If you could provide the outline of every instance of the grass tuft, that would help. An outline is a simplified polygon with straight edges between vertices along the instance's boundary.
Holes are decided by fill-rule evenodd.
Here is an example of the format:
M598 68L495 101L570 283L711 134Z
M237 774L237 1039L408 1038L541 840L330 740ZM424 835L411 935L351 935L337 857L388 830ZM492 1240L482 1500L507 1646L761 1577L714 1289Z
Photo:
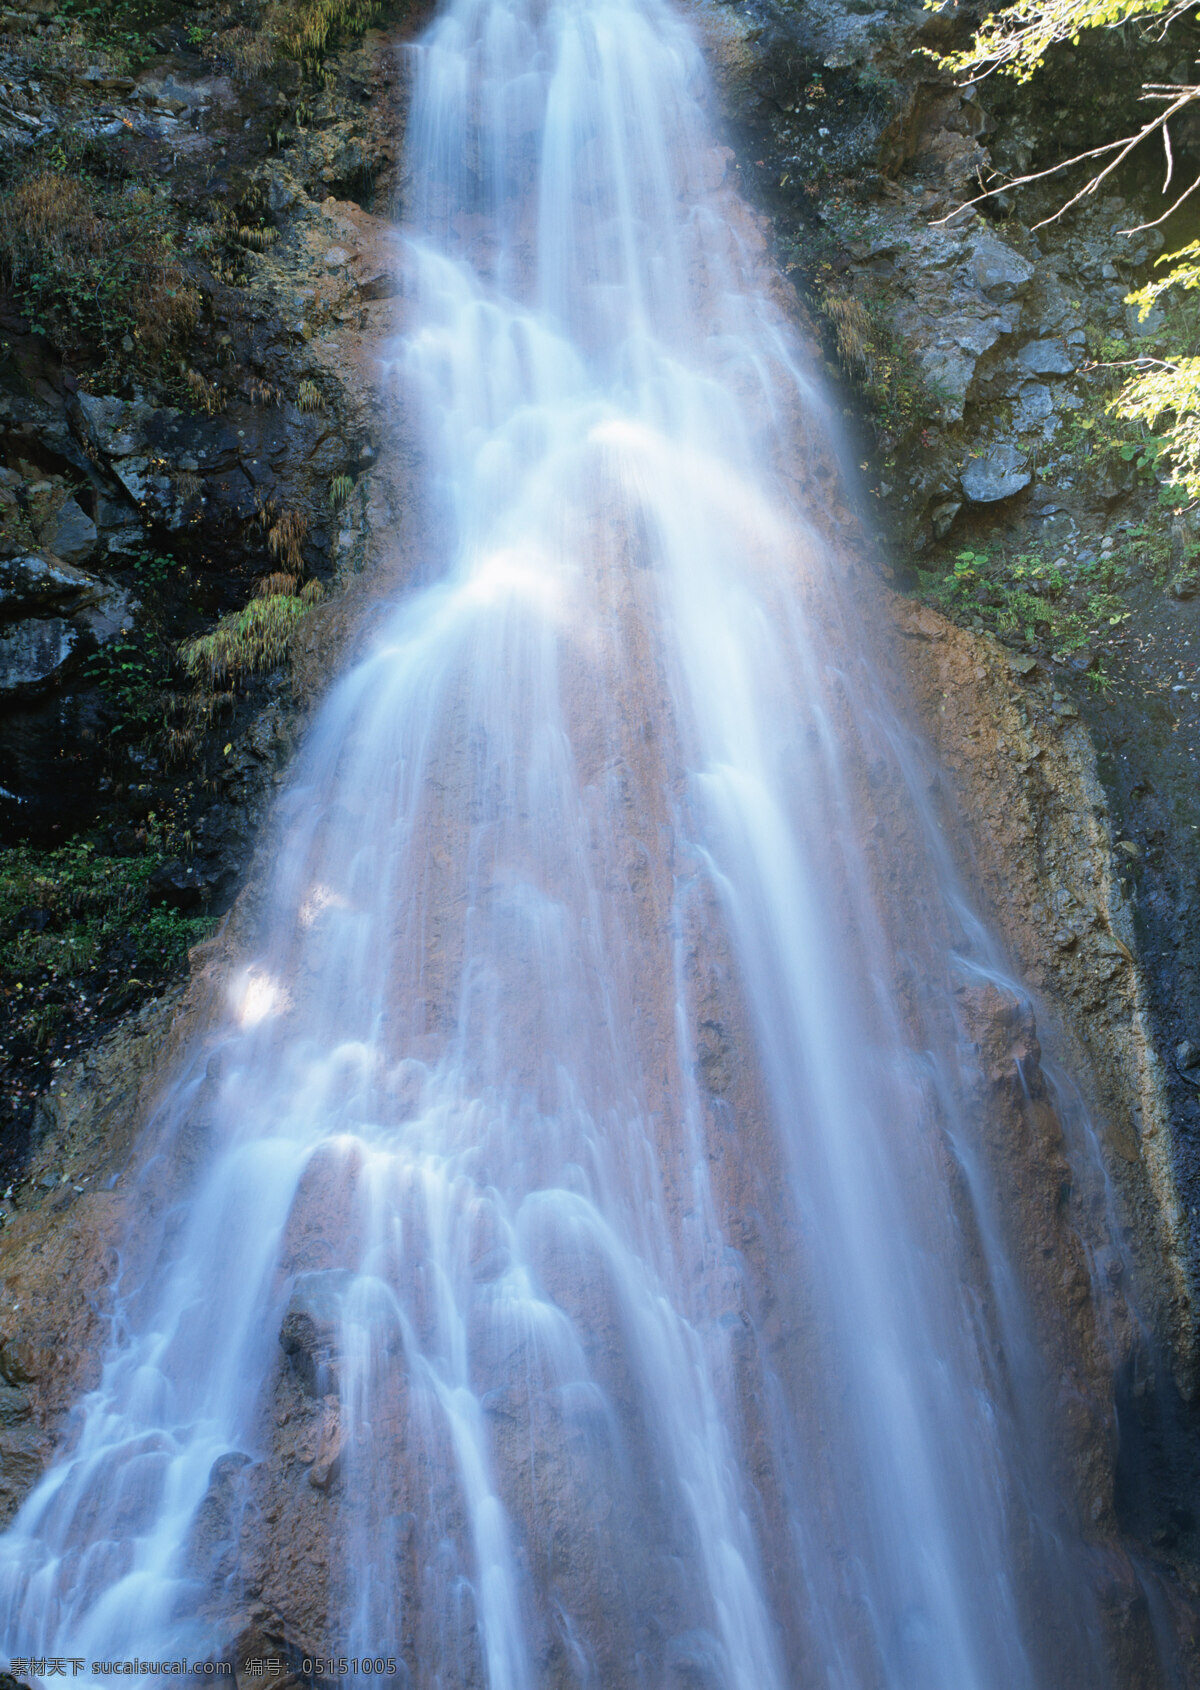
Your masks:
M223 618L210 633L185 643L180 649L180 659L187 673L213 687L235 682L257 672L268 672L282 666L289 656L291 639L300 620L307 614L313 599L282 592L252 599L242 610Z
M267 547L270 555L290 572L300 576L304 570L302 544L308 529L307 517L301 512L290 510L278 515L267 532Z

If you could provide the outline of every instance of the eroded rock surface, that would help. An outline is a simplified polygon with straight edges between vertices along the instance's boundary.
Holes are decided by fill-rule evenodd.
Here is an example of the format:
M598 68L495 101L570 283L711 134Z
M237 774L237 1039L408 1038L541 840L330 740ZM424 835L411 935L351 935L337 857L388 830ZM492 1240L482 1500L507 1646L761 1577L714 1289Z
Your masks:
M1022 1241L1020 1260L1048 1270L1037 1299L1044 1319L1089 1322L1096 1301L1107 1307L1113 1353L1103 1367L1105 1387L1091 1399L1105 1429L1080 1441L1083 1460L1102 1481L1098 1516L1133 1534L1172 1568L1164 1589L1181 1608L1180 1638L1192 1636L1200 1602L1194 1519L1185 1502L1200 1470L1194 1397L1197 1364L1191 1224L1172 1131L1171 1099L1138 944L1131 866L1141 849L1120 835L1086 726L1043 668L993 641L958 628L928 609L900 600L893 602L902 666L945 783L938 800L962 871L1030 986L1057 1058L1070 1068L1049 1096L1033 1082L1035 1116L1049 1125L1050 1136L1027 1146L1025 1170L1013 1165L1011 1184L1026 1194L1019 1213L1038 1224L1033 1168L1049 1174L1042 1197L1054 1207L1054 1165L1061 1167L1061 1201L1075 1194L1077 1225L1092 1254L1091 1268L1032 1237ZM1072 1114L1071 1081L1078 1082L1111 1187L1075 1192L1055 1111ZM981 1037L991 1068L1025 1093L1028 1049L1038 1050L1029 1012L1012 1006ZM1077 1168L1091 1153L1078 1141L1070 1159ZM1016 1146L1003 1126L1005 1158L1021 1155ZM1066 1413L1068 1424L1082 1406L1082 1397ZM964 813L973 819L967 830L954 819ZM997 1039L1006 1018L1012 1032Z

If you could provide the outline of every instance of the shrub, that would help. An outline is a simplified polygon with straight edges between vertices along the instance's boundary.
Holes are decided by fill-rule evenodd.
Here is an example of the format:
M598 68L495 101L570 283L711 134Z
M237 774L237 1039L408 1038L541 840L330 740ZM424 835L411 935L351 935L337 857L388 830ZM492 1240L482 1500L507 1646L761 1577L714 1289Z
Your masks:
M378 0L278 0L268 10L265 20L266 31L280 54L313 67L318 66L328 47L337 39L359 36L379 12Z
M195 326L200 296L188 283L174 248L168 205L149 189L101 189L85 177L41 171L29 174L0 199L0 265L34 331L45 335L64 358L93 353L112 368L100 377L130 366L156 366L167 351L181 347Z
M210 633L185 643L179 652L187 673L213 687L238 681L256 672L269 672L286 662L295 628L321 594L320 584L313 581L297 596L293 590L273 591L252 599L243 609L222 619ZM279 575L266 578L268 582L290 579Z
M252 24L240 24L222 34L214 43L214 55L226 59L237 74L249 78L258 76L281 59L297 60L307 71L318 72L326 52L340 41L358 37L380 11L379 0L272 0ZM294 115L298 124L303 118L299 108Z

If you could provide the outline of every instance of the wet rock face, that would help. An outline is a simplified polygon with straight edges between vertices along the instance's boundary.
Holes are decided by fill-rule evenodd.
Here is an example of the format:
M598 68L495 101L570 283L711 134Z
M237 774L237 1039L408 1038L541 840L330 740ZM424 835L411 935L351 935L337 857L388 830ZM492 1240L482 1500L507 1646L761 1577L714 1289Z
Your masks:
M74 417L81 439L106 466L142 517L170 535L192 528L202 530L206 545L229 539L244 543L243 529L270 501L294 503L312 482L330 479L348 466L348 447L325 419L309 416L293 407L264 409L238 405L219 417L192 416L172 407L157 408L144 401L80 394Z
M19 554L0 560L0 614L10 621L25 615L35 615L52 607L82 604L101 595L104 586L96 577L88 575L60 556L35 553Z
M48 1458L49 1441L33 1418L33 1402L23 1380L20 1384L0 1384L0 1527L6 1525L38 1478ZM9 1363L8 1372L21 1371L15 1357Z
M17 694L50 681L62 671L74 654L79 632L68 622L60 618L30 618L0 632L0 692Z
M172 408L158 409L143 401L85 394L78 396L77 427L84 441L104 460L132 503L168 532L176 532L200 517L201 500L209 501L202 489L210 478L232 521L246 521L256 511L251 484L240 465L236 434L224 419L191 418Z
M969 1007L1000 1096L1010 1097L997 1154L1012 1158L1024 1138L1040 1164L1061 1169L1063 1203L1086 1241L1092 1221L1115 1198L1127 1257L1107 1246L1093 1259L1093 1284L1113 1309L1130 1293L1141 1318L1117 1315L1113 1398L1103 1410L1094 1389L1064 1407L1065 1422L1079 1433L1077 1456L1099 1485L1097 1522L1140 1542L1140 1552L1174 1565L1163 1586L1181 1640L1196 1635L1197 1531L1177 1510L1194 1482L1200 1438L1195 1408L1190 1228L1174 1143L1171 1087L1153 1037L1151 974L1139 957L1137 913L1129 871L1132 841L1113 838L1119 828L1097 770L1095 750L1075 708L1062 700L1040 664L947 623L933 612L896 601L902 660L926 734L948 779L946 837L956 839L952 814L971 815L973 844L962 865L1008 950L1044 1006L1043 1036L1082 1084L1114 1194L1079 1192L1064 1162L1062 1133L1045 1115L1046 1095L1024 1086L1035 1045L1026 1007L980 1002ZM1034 1237L1020 1253L1035 1281L1033 1295L1042 1321L1075 1323L1086 1300L1086 1272L1062 1245ZM1126 1578L1113 1584L1113 1619L1137 1631L1138 1588ZM1060 1221L1035 1205L1023 1211L1045 1232ZM1087 1415L1116 1413L1107 1431L1087 1430ZM1014 1166L1010 1178L1020 1187L1029 1177ZM1145 1340L1146 1318L1163 1346ZM1116 1443L1115 1471L1102 1452Z
M68 564L84 565L96 549L98 533L96 524L83 510L76 499L68 496L58 508L47 536L47 542L52 553Z
M356 1276L347 1270L301 1273L297 1278L281 1327L280 1342L305 1392L313 1398L322 1398L337 1391L337 1343L344 1300Z
M80 659L112 641L135 615L135 603L130 593L96 575L90 575L57 555L46 553L21 553L0 561L0 705L18 706L25 700L61 688L80 667Z

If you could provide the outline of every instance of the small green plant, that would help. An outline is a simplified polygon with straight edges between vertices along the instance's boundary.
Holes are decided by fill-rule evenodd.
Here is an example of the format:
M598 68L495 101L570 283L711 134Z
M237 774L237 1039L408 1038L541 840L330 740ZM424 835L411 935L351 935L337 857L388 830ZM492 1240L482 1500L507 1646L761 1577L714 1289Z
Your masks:
M302 412L309 413L325 409L325 399L318 385L309 378L305 378L299 383L296 402L298 407Z
M957 554L948 572L917 571L921 596L959 621L971 622L1012 644L1042 649L1062 658L1084 647L1103 643L1130 615L1115 588L1121 563L1110 555L1073 563L1063 557L1050 563L1039 553L984 552L966 548Z
M1093 485L1122 465L1130 465L1144 484L1160 478L1170 450L1168 439L1154 433L1143 419L1121 415L1118 408L1114 382L1110 380L1100 387L1098 408L1074 413L1069 416L1059 438L1072 463L1072 473Z
M125 628L85 661L85 674L97 685L117 714L117 731L128 733L145 730L156 717L161 692L168 678L170 661L167 649L153 630L140 627Z
M833 329L838 358L844 370L868 401L877 439L888 451L942 410L949 395L918 368L891 322L888 306L881 297L859 298L839 286L820 286L817 304Z
M295 593L294 589L269 593L252 599L243 609L222 619L210 633L185 643L180 649L180 657L186 672L212 688L238 682L255 673L272 671L287 661L296 627L322 593L319 582L308 582L301 593Z
M186 575L187 565L180 559L171 555L142 550L133 555L131 560L133 572L140 583L152 587L163 587L171 581Z
M354 478L347 474L340 474L332 479L329 494L329 502L332 509L336 511L342 508L350 497L354 489Z

